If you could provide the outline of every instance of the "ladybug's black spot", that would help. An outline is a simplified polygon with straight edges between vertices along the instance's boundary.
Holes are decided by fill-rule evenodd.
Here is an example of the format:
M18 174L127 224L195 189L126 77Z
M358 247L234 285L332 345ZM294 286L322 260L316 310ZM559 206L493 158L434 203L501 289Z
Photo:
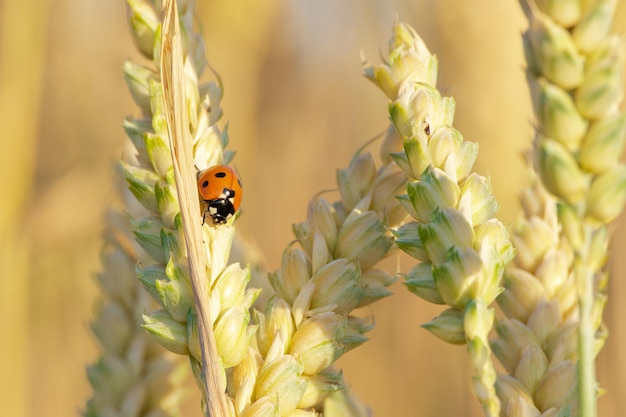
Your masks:
M204 181L202 184L202 188L206 188L209 184L209 183L208 181Z
M241 187L242 189L242 184L240 179L237 179L237 180L239 187Z
M215 177L219 178L223 178L226 177L226 173L222 171L223 172L219 172L215 173Z

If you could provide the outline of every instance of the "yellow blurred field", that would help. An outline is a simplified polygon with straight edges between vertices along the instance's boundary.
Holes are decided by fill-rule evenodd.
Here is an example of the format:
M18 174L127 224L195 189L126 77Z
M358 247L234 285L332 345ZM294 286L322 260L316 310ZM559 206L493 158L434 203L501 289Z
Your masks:
M287 2L283 0L199 1L199 18L203 27L209 62L224 80L224 122L229 122L230 148L237 151L235 163L246 190L237 232L261 249L268 270L277 269L283 249L292 240L291 225L305 218L308 200L319 191L334 188L336 168L345 167L359 146L388 127L386 98L362 76L361 51L368 60L378 63L396 17L414 26L440 60L440 89L457 100L456 127L467 139L481 144L476 170L490 177L503 222L510 225L518 209L516 193L527 181L520 153L530 145L532 114L524 76L521 34L526 24L517 1L329 0ZM0 1L0 105L2 194L0 208L0 414L19 417L79 415L90 392L84 369L98 354L88 325L98 299L94 278L100 267L98 258L104 215L115 196L116 165L127 141L120 124L125 116L138 113L127 92L120 68L126 58L141 61L129 38L123 0L103 2L28 0L22 2ZM481 416L480 407L469 391L470 372L464 348L442 344L420 326L441 309L427 304L396 283L393 296L371 307L377 326L369 335L372 340L339 361L347 381L378 416ZM619 301L626 292L626 241L623 220L613 227L610 294L605 317L611 335L598 360L599 381L608 393L599 401L601 417L620 417L626 406L626 323L626 304ZM621 4L614 30L622 34L626 27L626 8ZM200 415L196 397L191 397L186 415ZM409 263L399 262L406 272Z

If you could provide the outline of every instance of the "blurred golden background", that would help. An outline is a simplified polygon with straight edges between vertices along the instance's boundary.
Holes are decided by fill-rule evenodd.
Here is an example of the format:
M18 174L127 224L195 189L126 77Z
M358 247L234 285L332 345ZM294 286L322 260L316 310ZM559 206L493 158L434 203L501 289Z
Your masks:
M532 116L524 77L521 38L525 22L517 1L301 0L199 1L199 18L203 27L209 60L224 79L225 94L223 105L237 167L246 189L238 232L261 247L269 271L278 268L283 247L292 240L291 225L305 219L307 202L318 191L334 187L335 169L346 166L357 147L387 127L386 98L362 76L361 49L369 61L378 63L396 17L414 26L440 60L440 89L457 100L456 128L481 147L476 170L490 176L495 194L501 205L500 218L508 225L517 213L516 193L527 181L519 153L530 145ZM116 166L126 140L120 124L127 114L137 114L122 77L121 66L126 57L139 60L127 30L124 1L36 0L0 0L0 104L2 193L0 211L0 402L3 416L78 416L90 394L84 368L98 356L89 325L98 296L94 277L101 267L98 259L105 211L113 201ZM443 344L418 326L441 311L406 292L401 284L394 285L395 295L371 307L377 326L369 335L372 340L339 361L349 384L378 416L480 416L479 405L469 392L469 371L464 348ZM609 392L599 401L601 417L622 416L626 405L626 323L626 304L618 300L626 291L626 239L623 220L614 226L611 288L605 318L612 333L598 360L599 383ZM626 9L622 4L615 25L617 33L626 29ZM195 400L186 415L201 415Z

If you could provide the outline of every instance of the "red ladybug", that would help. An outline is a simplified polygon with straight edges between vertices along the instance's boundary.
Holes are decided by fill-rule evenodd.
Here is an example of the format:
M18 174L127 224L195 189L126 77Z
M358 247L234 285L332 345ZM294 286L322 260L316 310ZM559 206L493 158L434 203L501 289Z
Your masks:
M211 218L214 224L224 224L238 211L242 197L242 185L239 177L233 169L224 165L218 165L209 168L198 173L198 191L202 202L206 203L206 209L203 215L203 225L206 220L207 213Z

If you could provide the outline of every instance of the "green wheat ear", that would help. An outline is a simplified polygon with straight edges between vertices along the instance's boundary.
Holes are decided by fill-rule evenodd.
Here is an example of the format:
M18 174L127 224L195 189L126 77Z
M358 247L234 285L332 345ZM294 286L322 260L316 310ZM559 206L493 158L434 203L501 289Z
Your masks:
M606 300L607 273L605 269L608 243L607 225L621 212L626 198L626 166L619 161L626 135L626 117L619 109L623 88L624 45L620 37L609 34L617 0L551 2L552 1L521 1L530 24L523 38L528 68L527 72L537 121L537 127L531 160L537 173L531 188L522 193L523 212L513 229L513 239L519 255L505 276L506 290L499 302L508 317L498 324L498 337L493 347L508 373L499 380L499 393L505 406L505 416L515 416L519 411L595 417L598 392L594 361L607 336L602 326L602 313Z
M341 198L331 203L320 195L311 199L306 220L293 227L296 241L285 249L280 269L268 276L275 293L262 310L253 312L254 321L259 327L247 357L229 375L228 392L235 398L235 409L238 415L280 415L315 416L322 408L326 416L367 415L367 409L345 388L341 372L332 366L341 355L367 341L365 335L373 326L371 321L352 314L355 309L368 305L391 294L387 288L395 281L395 277L375 267L378 262L389 254L392 244L388 227L396 225L402 218L399 204L392 196L403 189L407 177L392 164L377 167L370 153L358 153L346 168L337 171L337 182Z
M84 417L100 417L110 415L115 410L122 410L130 415L143 416L180 416L179 404L184 396L180 384L185 374L182 364L172 355L160 349L141 327L141 313L154 308L154 304L136 277L136 266L140 251L132 240L128 218L117 211L110 211L102 254L103 271L98 275L98 282L103 296L91 327L101 347L102 353L99 359L86 370L94 394L88 401Z
M455 106L453 98L443 97L435 86L437 75L437 61L413 29L401 23L394 27L388 56L383 65L365 67L365 75L386 94L389 100L389 113L394 126L403 141L403 151L392 154L392 158L410 179L404 195L397 197L413 220L394 231L396 245L420 262L405 276L407 289L429 302L448 305L448 309L423 326L445 342L466 345L474 372L472 386L486 416L497 417L500 412L500 403L495 391L496 373L490 358L491 352L487 336L494 322L494 312L489 306L502 291L500 284L503 268L513 257L514 253L505 228L494 216L498 207L487 179L471 171L478 149L477 145L463 140L462 134L452 127Z
M502 402L504 416L515 416L523 410L528 415L538 414L550 411L556 415L575 415L577 408L575 392L576 380L577 341L576 337L578 314L575 277L569 269L574 256L572 249L568 242L560 236L561 229L558 218L556 200L544 189L539 180L531 171L532 185L520 194L523 211L512 226L511 239L519 254L506 269L504 275L505 292L497 299L505 317L498 320L496 327L498 337L492 341L492 349L507 373L499 376L496 388Z
M121 169L131 192L145 210L131 220L136 241L149 258L137 266L137 274L140 281L159 306L159 310L146 312L143 317L143 328L161 345L172 352L188 356L195 379L205 396L215 398L209 386L218 387L216 395L226 400L203 402L206 415L219 402L229 415L234 413L232 397L224 397L228 370L244 360L256 329L250 322L249 310L260 291L246 288L250 278L249 269L236 264L227 264L235 228L232 221L228 226L216 227L206 224L202 227L201 250L206 253L206 282L202 282L207 290L208 326L212 328L218 357L208 358L217 368L207 379L203 350L203 337L198 330L199 322L190 272L187 250L180 209L187 201L179 201L180 186L173 167L170 140L171 108L177 109L164 99L162 82L169 79L159 72L161 65L161 42L160 5L140 0L128 0L129 16L133 36L139 49L153 64L144 67L127 61L123 71L132 96L141 111L141 116L124 121L124 127L136 151L136 155L121 162ZM234 152L225 150L229 137L216 125L222 113L220 106L222 91L219 81L202 84L199 80L206 66L202 37L194 29L194 2L185 2L179 20L183 43L184 76L173 81L185 84L183 89L172 83L179 92L184 90L185 101L180 107L187 113L174 115L174 120L188 120L182 125L183 135L192 138L193 155L188 167L194 165L200 169L231 161ZM195 186L188 198L198 200ZM175 57L179 51L174 44L172 50ZM202 216L198 211L197 222L201 222Z

